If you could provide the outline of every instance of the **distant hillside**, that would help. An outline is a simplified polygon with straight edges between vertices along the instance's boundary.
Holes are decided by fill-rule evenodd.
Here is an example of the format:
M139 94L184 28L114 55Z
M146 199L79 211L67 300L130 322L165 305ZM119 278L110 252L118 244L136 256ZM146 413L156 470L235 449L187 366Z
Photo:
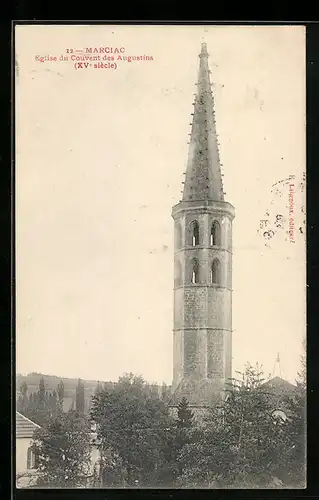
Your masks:
M51 393L57 389L58 384L63 380L64 386L64 393L65 399L71 398L74 402L76 398L76 389L78 382L78 378L72 378L60 377L53 375L48 375L34 372L26 375L16 374L16 397L18 397L22 383L26 382L28 389L28 394L34 392L38 392L40 379L43 378L46 392ZM89 405L89 402L97 387L98 381L94 380L88 380L80 379L84 385L85 397L86 405ZM151 384L152 390L155 390L161 397L163 386L161 385L155 384ZM99 381L102 386L105 384L113 386L115 382L109 381L107 382L103 381ZM166 386L166 390L169 394L171 390L171 386Z
M65 396L75 396L76 387L78 383L78 379L74 378L59 377L54 375L48 375L40 373L31 373L26 375L16 374L16 390L19 391L22 383L25 381L28 387L28 393L38 391L40 379L43 377L46 391L51 392L56 389L61 380L63 380L65 393ZM93 394L98 383L98 381L86 380L81 379L84 384L86 398ZM103 384L105 382L99 381Z

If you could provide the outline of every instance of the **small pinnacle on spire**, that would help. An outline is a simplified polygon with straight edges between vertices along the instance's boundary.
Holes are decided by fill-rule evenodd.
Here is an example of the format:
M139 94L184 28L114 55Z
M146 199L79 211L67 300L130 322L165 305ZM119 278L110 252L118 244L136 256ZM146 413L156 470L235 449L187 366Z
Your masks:
M201 52L199 57L205 56L208 57L207 46L206 42L202 42L201 45Z

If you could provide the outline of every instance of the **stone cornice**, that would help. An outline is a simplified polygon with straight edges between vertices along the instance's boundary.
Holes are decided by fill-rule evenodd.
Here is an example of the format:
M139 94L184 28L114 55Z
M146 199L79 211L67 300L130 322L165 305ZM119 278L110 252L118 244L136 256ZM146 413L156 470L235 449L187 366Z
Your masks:
M222 290L226 289L232 292L233 291L232 289L228 287L210 283L193 283L191 284L187 284L174 287L174 290L181 289L185 289L204 288L210 288Z
M232 250L218 246L209 246L201 245L197 245L195 246L186 246L174 251L174 255L176 255L179 253L186 251L190 251L203 250L201 249L212 251L218 253L222 251L223 252L227 252L231 254L232 256Z
M172 216L174 220L178 218L185 213L190 212L195 213L202 214L206 213L214 215L218 214L223 215L228 215L232 220L235 216L235 209L230 203L223 201L216 201L205 200L201 201L182 201L175 205L172 209Z
M232 333L233 331L232 329L219 327L208 327L210 326L202 327L192 327L184 326L183 328L179 328L173 329L173 332L180 332L186 330L191 330L196 331L201 330L208 331L206 330L219 331L223 331Z

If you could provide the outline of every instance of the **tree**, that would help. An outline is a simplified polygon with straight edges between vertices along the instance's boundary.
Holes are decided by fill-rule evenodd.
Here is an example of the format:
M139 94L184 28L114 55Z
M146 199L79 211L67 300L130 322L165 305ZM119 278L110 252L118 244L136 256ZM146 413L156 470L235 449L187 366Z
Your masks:
M233 379L227 391L227 395L222 405L209 410L202 426L198 431L200 437L182 448L179 460L181 464L182 473L179 482L190 487L248 488L255 487L271 487L276 479L276 473L279 468L284 466L281 459L285 446L284 422L274 419L268 393L263 389L263 373L257 365L254 369L251 365L247 365L239 380Z
M179 403L177 409L177 418L174 422L174 426L172 426L170 434L170 439L168 444L165 448L165 453L166 461L169 465L167 472L167 480L174 485L177 479L182 473L182 464L179 460L181 452L185 446L193 442L194 438L196 439L199 435L196 435L196 428L193 413L189 407L189 403L184 396Z
M39 384L39 388L38 392L39 398L39 404L38 402L39 408L45 408L45 385L43 377L41 377Z
M64 385L63 380L61 380L57 387L57 413L63 413L63 409L64 391Z
M307 396L306 391L306 346L304 341L303 343L304 353L301 357L301 368L296 381L297 385L294 393L285 397L285 401L288 417L285 428L287 444L285 456L287 464L284 476L284 479L288 486L301 488L305 487L306 479L306 400Z
M25 415L32 420L33 420L35 415L36 415L37 409L37 393L33 392L32 392L29 397L28 405L26 411Z
M187 399L184 396L178 404L177 413L177 417L175 434L174 439L175 456L177 457L184 446L188 444L192 441L192 435L191 430L194 423L194 415L189 406Z
M28 387L26 382L24 381L21 386L20 388L22 399L22 403L24 407L26 407L28 403Z
M23 414L27 411L29 401L28 398L28 387L26 382L25 381L21 384L20 389L20 394L17 403L17 410Z
M37 458L38 466L38 481L37 485L43 487L78 487L85 486L90 472L90 428L88 420L74 412L60 415L58 417L51 419L46 428L41 428L36 430L33 438L32 449Z
M50 412L48 406L48 402L46 396L45 385L43 377L41 377L39 384L39 388L37 396L36 406L36 410L33 416L33 420L39 425L42 426L46 426L47 422L50 417Z
M44 380L45 379L41 378L39 384L39 388L37 393L30 393L29 398L27 395L28 390L26 382L24 382L21 387L21 394L18 400L17 405L17 410L25 416L37 424L41 426L45 426L51 414L49 403L49 397L48 399L45 389Z
M33 409L35 405L34 402L34 394L35 393L31 392L29 398L28 404L28 408Z
M78 383L76 389L76 410L78 413L83 415L84 414L85 406L85 396L84 385L80 378L78 381Z
M179 403L178 405L178 409L177 426L179 429L186 429L191 427L192 425L194 416L193 413L189 407L189 403L185 397L183 397Z
M99 380L97 383L97 385L95 389L95 394L99 394L101 391L102 393L103 387L102 385Z
M112 462L116 464L118 476L119 485L123 487L123 481L128 486L140 485L153 486L161 483L164 479L162 472L165 468L165 455L163 449L168 440L171 421L166 407L159 397L156 398L154 393L149 392L143 379L131 373L119 378L118 384L109 387L93 397L91 413L91 417L97 424L98 435L101 440L104 454L108 456L108 463ZM111 480L109 476L106 485L110 485Z
M61 380L58 385L57 388L57 392L59 399L63 399L64 397L64 384L63 380Z
M162 401L163 399L164 403L168 403L170 399L170 393L166 383L164 381L162 384L161 393Z
M57 394L55 390L53 390L51 397L50 405L51 413L51 414L54 418L57 414L57 409L58 411L57 404Z
M98 479L95 483L100 486L107 485L108 487L112 487L125 486L126 484L127 475L125 467L123 466L123 462L120 456L116 453L114 451L108 450L108 452L103 454L100 461L100 472L98 475Z

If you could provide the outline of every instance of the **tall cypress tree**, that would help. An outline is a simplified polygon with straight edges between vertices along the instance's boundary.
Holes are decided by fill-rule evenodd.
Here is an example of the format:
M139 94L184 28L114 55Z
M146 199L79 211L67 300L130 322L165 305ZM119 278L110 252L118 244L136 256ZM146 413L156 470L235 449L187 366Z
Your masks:
M20 389L20 394L17 403L17 410L23 414L27 411L28 405L28 387L26 382L25 381L21 384Z
M46 397L45 385L43 377L41 377L39 384L37 407L37 423L42 426L45 426L46 424L47 419L49 415L48 412L48 408L47 404Z
M35 393L31 392L29 397L28 406L28 411L32 411L34 407L34 394Z
M288 472L286 480L290 488L291 487L304 488L306 483L306 447L307 443L306 432L306 402L307 394L306 390L307 386L306 346L304 340L303 343L304 352L301 358L301 369L296 380L297 386L293 393L284 398L289 417L286 423L287 448L286 457L286 469Z
M43 377L41 377L39 384L38 397L39 395L38 404L38 408L40 409L44 409L45 407L45 386Z
M51 417L53 415L52 408L52 394L50 393L48 397L48 409L50 413Z
M29 396L28 403L28 407L27 407L29 411L32 408L33 404L33 392L31 392Z
M28 403L28 387L26 382L24 382L21 387L22 403L24 408L26 408Z
M57 394L55 390L53 390L52 394L51 403L51 407L52 415L55 416L57 415Z
M57 413L61 414L63 413L63 409L64 391L64 385L63 380L61 380L57 387Z
M82 414L83 416L85 407L84 390L84 385L80 378L78 381L78 384L76 388L76 409L77 413Z
M38 394L34 392L32 392L32 398L30 400L30 408L32 411L36 411L37 407L38 398Z
M189 407L189 403L185 397L183 397L178 405L178 411L177 426L179 429L183 429L190 428L193 422L194 417L193 413Z
M183 397L178 405L177 417L175 430L173 431L173 435L171 453L170 457L171 467L172 474L174 483L180 475L182 470L182 465L180 462L180 456L182 452L184 447L192 442L193 438L192 433L194 427L194 417L193 413L189 407L189 403L185 397Z
M95 389L95 393L96 395L102 392L103 388L101 383L100 382L99 380L97 383L97 385Z
M57 393L59 398L62 399L64 398L64 383L62 379L58 385L57 389Z

